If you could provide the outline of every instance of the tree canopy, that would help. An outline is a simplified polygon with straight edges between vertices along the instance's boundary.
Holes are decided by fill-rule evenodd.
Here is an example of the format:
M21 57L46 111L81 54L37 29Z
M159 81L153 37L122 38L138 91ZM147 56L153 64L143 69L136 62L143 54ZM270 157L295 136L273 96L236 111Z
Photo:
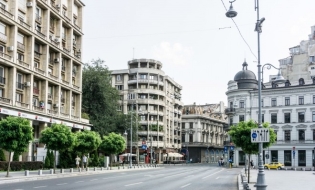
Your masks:
M103 65L104 61L99 59L98 60L94 60L89 64L85 64L83 69L82 84L82 92L83 90L82 99L82 112L88 114L90 121L93 125L92 129L98 132L103 135L116 130L117 109L117 105L119 97L118 90L111 86L111 73L106 65Z
M101 142L101 138L99 134L97 132L91 131L85 130L87 131L83 131L76 133L76 140L75 151L78 152L83 155L83 154L87 154L92 152L94 151L100 146Z
M102 142L100 146L100 149L106 153L111 154L118 154L124 151L126 146L126 143L124 137L119 134L114 133L112 132L105 136L104 137Z
M11 153L14 152L18 153L25 152L27 149L29 144L33 139L33 135L32 128L30 124L29 120L23 118L10 116L0 121L0 147L5 150L9 152L9 157L11 157ZM7 170L7 177L9 176L10 164L10 158Z

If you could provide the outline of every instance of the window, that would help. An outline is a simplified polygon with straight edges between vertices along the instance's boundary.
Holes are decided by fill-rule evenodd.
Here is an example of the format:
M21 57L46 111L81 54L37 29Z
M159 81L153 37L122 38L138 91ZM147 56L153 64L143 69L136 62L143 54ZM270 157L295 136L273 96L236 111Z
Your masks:
M241 122L245 120L244 117L244 115L239 115L239 122Z
M305 130L298 130L299 138L300 141L304 141L305 139Z
M18 102L22 102L23 98L23 95L19 93L16 93L16 101Z
M264 114L262 114L262 115L261 118L262 116L261 122L264 123Z
M121 75L117 75L116 77L116 81L121 81Z
M41 9L38 7L36 7L35 14L36 17L41 17Z
M309 56L309 62L315 62L315 56Z
M0 56L3 56L3 54L1 54L5 52L5 47L1 45L0 46L0 54L1 52Z
M5 34L6 34L6 25L0 22L0 33Z
M117 105L117 111L121 111L122 110L122 106L121 105Z
M285 135L285 141L290 141L291 139L291 131L290 130L286 130L284 131Z
M313 111L312 114L312 121L315 122L315 111Z
M18 72L16 76L17 78L17 88L23 90L23 86L24 88L23 83L23 75L19 74Z
M290 104L290 97L285 97L285 106L289 106Z
M276 113L272 113L271 116L271 123L277 123L277 114Z
M313 95L313 104L315 104L315 95Z
M4 89L2 88L0 88L0 97L4 97Z
M315 130L313 130L313 140L315 140Z
M276 150L271 150L271 161L274 162L278 162L278 151Z
M116 85L116 89L119 90L123 90L123 85Z
M298 150L298 166L306 166L306 150Z
M147 79L147 75L143 74L140 74L139 77L141 79Z
M284 123L290 123L291 122L290 117L290 113L284 113Z
M190 129L193 129L193 122L190 122Z
M292 166L292 155L291 157L292 153L291 150L284 150L284 165L287 166Z
M38 53L40 53L40 44L36 43L35 43L34 47L34 51Z
M182 139L181 137L183 143L184 141L185 143L185 134L182 134Z
M21 61L24 61L24 54L18 52L17 55L17 59Z
M189 134L189 142L193 142L193 134Z
M39 68L39 62L38 61L34 61L34 66L35 68Z
M230 117L229 120L230 126L234 125L233 124L233 117Z
M303 112L298 112L298 122L305 122L305 113Z
M299 85L304 85L305 83L303 78L300 78L299 81Z
M4 72L4 68L2 67L0 67L0 82L1 84L5 84Z
M24 44L24 35L23 35L19 33L18 32L17 38L17 42L22 43L20 44Z
M271 105L272 107L277 106L277 102L276 98L272 98L271 103Z
M303 105L304 103L304 96L299 96L299 105Z
M244 108L244 101L240 101L240 108Z

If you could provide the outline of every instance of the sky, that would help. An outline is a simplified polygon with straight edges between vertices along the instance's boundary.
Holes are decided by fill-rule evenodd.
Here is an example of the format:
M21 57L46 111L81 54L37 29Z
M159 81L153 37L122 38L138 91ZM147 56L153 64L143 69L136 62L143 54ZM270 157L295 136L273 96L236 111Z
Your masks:
M83 45L82 50L83 62L87 63L94 59L103 59L110 70L127 69L128 60L143 58L161 61L163 65L162 70L182 86L182 101L185 105L195 103L200 105L223 102L227 105L226 94L228 81L233 80L236 73L241 70L244 59L249 64L248 69L253 71L257 75L257 34L254 30L257 17L254 0L236 0L233 4L234 10L239 13L234 19L242 35L249 46L245 43L231 19L225 16L226 11L223 4L229 9L229 0L81 0L85 5L83 23ZM289 57L289 48L298 45L303 40L308 40L308 36L311 32L311 26L315 25L315 0L259 0L260 18L265 17L261 35L261 64L270 63L279 68L279 59ZM277 73L276 69L264 71L264 78L269 79L268 75Z

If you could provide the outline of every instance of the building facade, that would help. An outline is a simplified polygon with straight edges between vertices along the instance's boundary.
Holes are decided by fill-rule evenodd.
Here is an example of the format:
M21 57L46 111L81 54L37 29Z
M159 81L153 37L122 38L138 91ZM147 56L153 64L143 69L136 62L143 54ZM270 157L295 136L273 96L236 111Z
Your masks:
M262 90L262 122L268 122L277 134L276 142L270 147L263 150L263 157L264 163L277 162L284 163L286 167L311 167L314 165L315 123L315 84L313 79L309 75L309 78L301 78L297 80L287 81L283 84L277 85L273 83L273 78L270 77L271 80L263 85ZM253 72L247 70L247 64L243 63L243 70L236 74L234 81L228 82L228 90L226 93L229 106L226 110L228 118L229 125L236 125L238 122L250 120L258 121L258 94L256 77ZM235 165L245 165L245 155L240 149L236 149L234 160ZM253 158L255 164L258 165L258 159L255 155Z
M182 144L182 148L181 152L185 155L184 159L188 162L199 163L197 162L203 163L218 162L219 159L223 158L227 161L227 153L223 149L224 145L226 145L228 136L227 133L227 117L225 114L225 107L223 101L218 104L194 105L185 105L183 109L182 124L182 134L181 138Z
M157 160L159 162L163 162L166 153L177 152L181 147L180 133L181 125L181 111L183 104L181 101L181 94L182 86L175 82L172 78L168 76L161 70L162 66L162 63L158 61L150 59L135 59L128 62L128 69L122 70L116 70L112 71L112 86L119 90L120 95L120 99L118 107L118 111L125 113L131 111L140 115L139 127L137 132L139 138L134 140L133 147L133 153L137 153L140 162L149 162L150 158ZM146 142L148 149L143 151L141 148L142 142ZM150 155L152 146L152 156Z
M29 119L33 128L34 136L34 140L29 147L29 151L22 155L21 160L36 160L38 156L37 149L45 146L38 143L41 131L52 123L61 123L71 127L73 131L84 130L90 130L89 121L81 118L82 74L82 63L81 59L82 43L82 12L84 5L80 0L15 0L17 1L0 0L0 117L3 118L9 115L23 117Z

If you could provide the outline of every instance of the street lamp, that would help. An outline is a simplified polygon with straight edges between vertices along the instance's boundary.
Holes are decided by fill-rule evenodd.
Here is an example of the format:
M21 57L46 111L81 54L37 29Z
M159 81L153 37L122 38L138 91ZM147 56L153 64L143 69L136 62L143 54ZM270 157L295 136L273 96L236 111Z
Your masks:
M262 31L262 24L265 20L265 18L259 18L259 0L255 0L255 9L257 12L257 20L255 28L256 33L257 32L258 52L258 66L257 64L258 70L258 105L259 109L258 120L258 127L262 129L262 122L261 124L262 119L261 108L261 74L260 53L260 34ZM257 190L265 190L267 189L267 185L265 181L265 175L264 171L262 154L263 146L263 142L259 143L259 160L258 162L259 166L259 170L257 178L257 182L255 186ZM232 18L236 16L237 12L233 9L232 3L236 1L236 0L232 1L230 1L231 5L229 10L227 11L226 15L228 18ZM277 78L278 78L278 80L274 82L280 82L284 80L281 78L280 69ZM271 66L271 64L265 64L267 65Z
M129 157L130 155L130 166L128 167L132 168L132 132L133 134L132 129L132 119L134 115L133 114L133 109L134 105L137 105L133 103L130 105L132 106L131 109L131 119L130 134L130 152ZM138 132L138 113L136 116L136 129ZM139 112L140 115L141 113L141 109L139 109L140 114ZM138 145L137 146L138 148Z

